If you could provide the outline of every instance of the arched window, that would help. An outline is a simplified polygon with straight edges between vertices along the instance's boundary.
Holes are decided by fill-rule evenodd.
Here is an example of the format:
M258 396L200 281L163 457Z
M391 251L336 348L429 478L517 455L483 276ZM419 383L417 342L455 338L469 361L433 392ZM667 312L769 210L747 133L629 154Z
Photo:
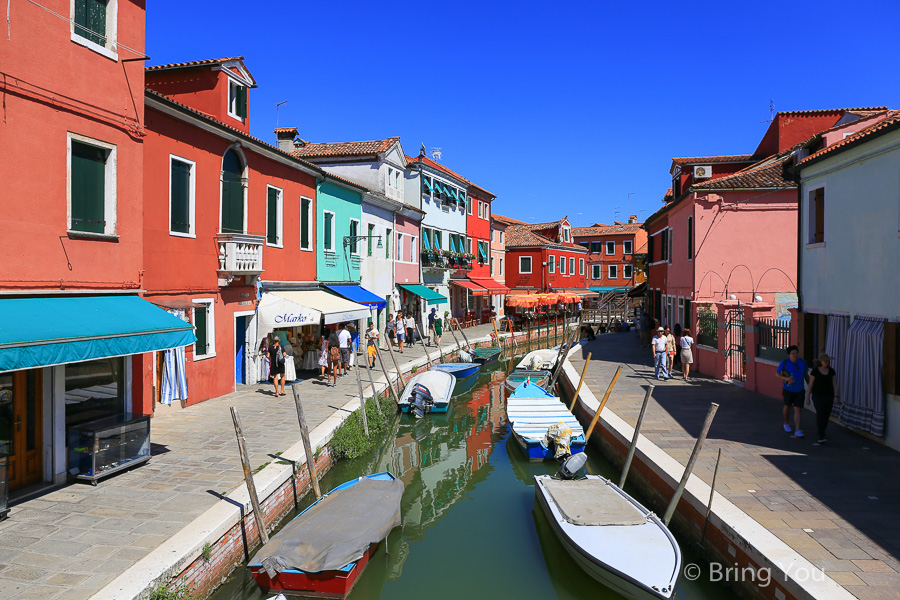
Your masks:
M222 176L222 188L221 229L222 233L244 233L244 188L242 180L244 168L242 159L235 150L229 149L223 157Z

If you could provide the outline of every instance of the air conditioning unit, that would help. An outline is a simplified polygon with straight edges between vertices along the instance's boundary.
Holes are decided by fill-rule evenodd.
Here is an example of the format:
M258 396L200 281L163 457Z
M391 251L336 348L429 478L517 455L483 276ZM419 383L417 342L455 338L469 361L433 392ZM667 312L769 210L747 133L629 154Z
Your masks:
M695 166L693 170L693 177L695 180L702 179L706 179L711 177L712 173L712 167L709 165L704 165L702 166Z

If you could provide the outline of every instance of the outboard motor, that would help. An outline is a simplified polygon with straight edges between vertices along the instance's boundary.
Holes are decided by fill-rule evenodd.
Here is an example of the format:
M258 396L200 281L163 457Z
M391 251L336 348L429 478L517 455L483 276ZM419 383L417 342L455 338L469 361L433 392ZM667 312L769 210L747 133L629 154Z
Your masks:
M423 417L428 412L432 410L434 403L433 398L429 390L421 384L417 383L414 387L411 396L411 407L414 415L417 419Z
M588 458L584 452L568 457L562 464L556 475L559 479L568 480L575 479L578 473L584 466Z

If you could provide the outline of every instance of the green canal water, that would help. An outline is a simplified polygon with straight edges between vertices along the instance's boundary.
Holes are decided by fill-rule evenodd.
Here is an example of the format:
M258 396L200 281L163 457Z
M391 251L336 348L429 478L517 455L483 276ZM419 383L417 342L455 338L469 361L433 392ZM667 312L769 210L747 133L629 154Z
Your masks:
M406 486L402 503L403 527L396 529L380 547L349 597L353 600L399 599L522 598L596 600L621 599L575 566L554 535L540 507L535 505L533 475L556 473L556 463L529 463L510 435L504 417L503 376L515 363L512 358L489 365L473 381L463 380L456 388L469 387L452 401L450 413L416 420L408 415L401 416L392 433L368 456L338 462L320 481L323 492L364 474L389 470L404 481ZM239 568L211 598L215 600L263 600L271 595L262 594L245 568ZM726 588L681 580L676 597L680 600L699 600L734 597ZM590 448L586 471L617 479L617 471ZM683 564L696 562L682 542ZM297 513L313 501L310 493L300 501Z

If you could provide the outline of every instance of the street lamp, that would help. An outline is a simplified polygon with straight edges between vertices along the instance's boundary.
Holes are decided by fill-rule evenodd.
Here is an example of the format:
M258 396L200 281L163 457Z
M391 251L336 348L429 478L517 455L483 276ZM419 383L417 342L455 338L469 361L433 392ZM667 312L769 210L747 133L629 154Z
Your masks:
M343 236L343 246L349 246L357 242L362 239L366 239L377 238L377 249L383 249L382 236L361 235L351 236Z

